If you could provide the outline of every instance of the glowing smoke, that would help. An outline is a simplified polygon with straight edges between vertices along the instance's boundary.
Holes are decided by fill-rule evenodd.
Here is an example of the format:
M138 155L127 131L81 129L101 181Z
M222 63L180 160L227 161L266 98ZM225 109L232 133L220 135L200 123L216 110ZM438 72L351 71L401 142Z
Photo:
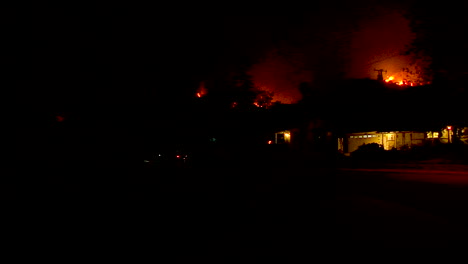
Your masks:
M351 43L351 53L350 70L347 76L351 78L367 78L376 79L377 75L376 69L382 69L386 71L383 77L386 79L393 76L393 81L397 83L405 80L417 84L429 81L422 78L424 69L428 64L427 58L417 58L412 55L402 55L406 50L413 40L415 36L411 31L408 20L403 17L402 11L394 10L383 15L362 20L359 26L360 30L354 33Z
M428 63L427 58L417 58L413 56L403 55L415 37L409 26L409 22L403 15L403 11L396 8L383 7L360 10L365 15L349 15L350 21L343 19L349 25L332 24L333 19L324 20L322 24L327 24L327 30L317 29L318 20L312 20L305 26L306 30L299 31L302 37L294 39L299 42L300 52L283 52L291 46L269 50L261 61L250 68L249 74L253 76L254 84L261 89L274 93L274 101L280 101L284 103L294 103L301 99L298 87L301 82L316 81L321 78L326 79L325 75L329 75L327 79L337 78L338 74L332 72L344 69L344 78L364 78L377 79L376 69L385 69L384 80L392 75L397 83L404 80L418 84L429 81L422 79L422 72Z
M300 90L298 89L301 82L310 82L312 79L312 72L308 70L304 69L304 64L301 60L300 56L292 57L286 57L280 54L277 49L276 49L269 52L265 58L259 63L253 65L248 73L252 78L254 84L258 89L270 92L273 92L273 101L279 101L286 104L297 103L301 98Z

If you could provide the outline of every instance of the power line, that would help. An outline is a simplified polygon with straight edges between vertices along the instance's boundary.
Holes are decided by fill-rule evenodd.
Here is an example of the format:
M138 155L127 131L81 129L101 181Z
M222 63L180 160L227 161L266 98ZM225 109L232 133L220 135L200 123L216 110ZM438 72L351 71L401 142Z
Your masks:
M382 72L385 72L386 74L387 70L379 69L375 69L373 70L378 72L377 80L382 81L383 81L383 77Z

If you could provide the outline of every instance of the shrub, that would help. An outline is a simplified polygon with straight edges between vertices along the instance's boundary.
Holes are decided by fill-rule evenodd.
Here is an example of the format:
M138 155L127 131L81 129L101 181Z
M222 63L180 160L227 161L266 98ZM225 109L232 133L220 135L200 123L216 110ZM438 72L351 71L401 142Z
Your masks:
M359 146L357 150L351 153L351 157L366 158L373 159L382 157L386 151L384 149L382 145L375 143L371 143L367 144L364 144L360 146Z

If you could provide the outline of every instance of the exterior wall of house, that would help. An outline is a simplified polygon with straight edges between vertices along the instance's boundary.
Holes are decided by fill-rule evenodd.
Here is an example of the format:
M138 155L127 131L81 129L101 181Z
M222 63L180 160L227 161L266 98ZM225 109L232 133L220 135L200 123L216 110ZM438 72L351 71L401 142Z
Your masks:
M358 147L365 144L376 143L380 145L382 145L382 135L376 132L364 132L362 133L355 133L347 134L343 144L347 144L347 152L352 152L358 149Z
M458 128L449 129L445 128L439 131L430 131L426 133L426 139L428 142L437 143L435 142L447 144L448 143L453 143L459 141L460 141L465 144L468 144L468 127L456 127Z
M291 128L287 130L279 131L275 133L273 143L278 144L283 144L288 145L290 149L304 153L314 153L333 152L337 149L336 136L332 132L327 129L321 120L312 120L301 124L301 126L295 128Z
M277 144L290 144L291 142L291 131L289 130L286 130L282 131L275 133L275 138L274 143Z
M412 143L408 146L421 146L425 144L425 133L419 132L413 132L411 135L411 139L410 143Z
M460 130L459 133L459 138L464 144L468 144L468 127L464 127L459 129Z

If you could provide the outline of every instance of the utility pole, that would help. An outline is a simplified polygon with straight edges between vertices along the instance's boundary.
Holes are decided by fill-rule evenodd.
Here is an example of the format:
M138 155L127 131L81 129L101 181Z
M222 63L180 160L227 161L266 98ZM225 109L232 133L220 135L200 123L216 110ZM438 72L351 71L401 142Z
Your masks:
M383 81L383 77L382 73L385 72L386 74L387 70L379 69L375 69L373 70L378 72L377 79L379 81Z

